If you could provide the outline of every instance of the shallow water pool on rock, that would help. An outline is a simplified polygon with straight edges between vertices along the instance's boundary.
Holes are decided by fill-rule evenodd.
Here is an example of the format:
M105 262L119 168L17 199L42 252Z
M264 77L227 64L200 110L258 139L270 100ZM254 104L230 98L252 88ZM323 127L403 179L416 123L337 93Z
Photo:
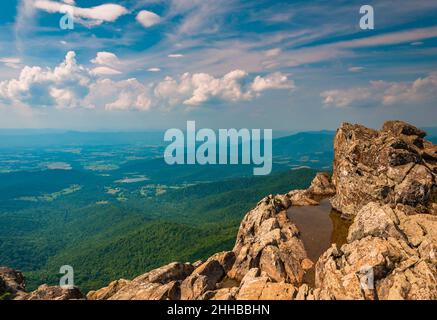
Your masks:
M341 213L332 208L329 199L323 199L318 206L304 206L300 207L296 206L290 207L287 212L288 218L296 225L300 232L300 237L303 242L309 258L315 263L322 254L334 243L340 248L346 241L349 228L353 221L341 218ZM304 282L314 286L314 268L308 271L304 279Z

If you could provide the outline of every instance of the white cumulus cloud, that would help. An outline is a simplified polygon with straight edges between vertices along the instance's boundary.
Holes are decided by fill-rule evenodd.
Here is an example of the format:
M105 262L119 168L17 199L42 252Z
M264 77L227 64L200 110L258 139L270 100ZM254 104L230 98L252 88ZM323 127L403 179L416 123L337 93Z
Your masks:
M150 11L144 10L142 10L137 14L136 19L137 21L146 28L150 27L159 23L161 19L160 16Z
M95 58L94 58L90 61L95 64L104 65L111 67L112 67L116 66L120 64L120 62L118 58L114 53L108 52L102 51L104 52L98 52Z
M295 89L294 81L288 79L288 77L280 72L276 72L271 74L264 77L258 75L254 80L251 87L253 91L258 92L274 89Z
M89 108L99 108L107 110L139 110L144 111L154 108L167 108L179 105L190 107L202 105L214 102L231 102L248 101L258 97L264 90L283 89L289 90L294 88L294 83L285 74L275 73L254 77L242 70L237 69L222 76L214 76L207 73L185 73L176 77L167 76L162 80L155 83L145 83L135 78L116 81L108 78L113 75L117 75L121 73L112 67L120 62L115 54L108 52L98 52L95 58L91 60L94 68L88 68L77 63L75 51L69 51L66 55L64 61L54 68L45 68L38 66L26 66L22 69L18 78L0 82L0 101L13 105L26 105L32 107L41 107L72 108L76 107ZM149 71L158 71L159 68L150 68Z
M250 83L249 76L245 71L237 69L226 74L222 77L218 78L205 73L194 73L196 74L185 73L177 80L171 77L167 77L155 87L154 93L159 98L166 101L170 104L177 104L181 103L190 106L196 106L210 101L217 100L235 102L249 100L259 95L262 91L274 89L294 89L294 83L281 73L276 73L268 75L264 77L258 76Z
M121 16L128 13L128 10L124 7L120 5L111 3L99 5L89 8L83 8L74 6L74 1L65 1L63 3L47 0L38 0L33 3L35 8L51 13L63 13L68 12L72 14L74 18L74 22L78 22L90 26L99 25L105 22L112 22L116 20Z
M99 65L91 70L91 74L97 76L106 76L122 74L119 70L115 69L120 66L121 62L115 54L110 52L106 52L98 52L95 58L89 60L94 64Z
M100 79L98 80L90 86L90 94L85 99L84 103L94 107L100 107L109 111L112 110L123 110L134 109L144 111L149 110L152 105L152 100L151 100L148 87L141 83L135 78L125 80L115 81L108 79Z
M78 65L75 58L76 56L74 52L70 50L67 54L63 62L53 69L47 68L44 69L38 66L31 67L25 66L21 71L18 79L7 80L0 82L0 99L15 102L19 102L35 106L49 106L54 105L60 108L67 107L74 107L78 105L81 98L87 94L90 81L88 70L82 66Z

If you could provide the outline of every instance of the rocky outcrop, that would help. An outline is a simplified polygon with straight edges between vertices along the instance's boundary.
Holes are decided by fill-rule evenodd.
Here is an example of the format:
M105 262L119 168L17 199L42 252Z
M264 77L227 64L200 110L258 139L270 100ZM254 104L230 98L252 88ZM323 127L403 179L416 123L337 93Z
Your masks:
M25 294L25 279L22 273L18 271L8 268L4 267L0 267L0 298L5 299L10 299L16 297L21 296Z
M366 299L370 300L407 299L437 299L437 192L436 187L437 147L424 139L425 132L401 121L389 121L379 130L369 129L359 125L343 124L337 132L334 143L335 158L332 180L327 173L318 173L307 190L293 190L286 194L265 197L242 220L233 250L215 254L205 261L198 261L194 263L172 263L144 274L132 280L121 279L110 283L107 287L88 293L87 300L134 300L139 299L158 300L299 300ZM315 265L308 257L298 229L286 214L290 206L318 205L322 199L330 196L333 207L340 211L344 217L354 219L348 231L347 243L338 248L335 244L320 256ZM44 286L30 294L24 292L24 279L20 273L10 269L0 268L0 296L4 291L19 299L81 299L80 292ZM307 274L315 273L315 283L305 283Z
M391 121L384 124L382 129L378 131L357 125L343 124L337 133L334 144L335 155L333 181L336 187L336 194L331 204L346 216L354 217L354 221L349 230L347 243L340 248L333 246L320 257L316 265L316 287L327 293L334 299L437 299L437 262L436 258L437 232L435 196L436 188L436 162L437 148L425 139L425 132L401 121Z
M112 282L106 287L100 289L96 291L90 291L87 295L87 299L90 300L108 300L123 288L131 283L131 281L123 279L119 279Z
M0 299L29 300L63 300L84 299L85 297L77 287L66 287L42 285L36 290L30 293L25 292L25 278L21 272L8 268L0 267Z
M183 281L181 285L181 299L186 300L192 300L199 299L202 295L208 291L216 289L216 285L221 281L232 266L235 260L235 254L232 252L222 252L213 256L194 270L192 274Z
M316 267L316 287L323 289L336 299L437 299L437 275L436 244L437 216L426 214L406 215L401 206L393 209L388 206L375 203L369 203L359 212L349 231L348 243L340 248L334 246L326 252L318 261Z
M316 177L313 180L309 188L304 190L293 190L288 193L287 196L293 206L299 206L318 205L323 198L333 196L336 191L335 186L334 186L328 173L321 173L316 173Z
M368 236L384 238L392 237L404 241L405 237L399 227L399 223L400 223L398 215L401 212L394 210L388 205L381 205L375 202L371 202L361 209L356 216L352 225L350 226L347 240L350 243Z
M332 182L329 174L325 172L321 172L317 173L310 186L308 190L308 192L315 196L323 197L327 197L335 195L336 191L335 186Z
M236 300L291 300L295 297L297 290L295 286L289 283L283 282L276 282L266 275L261 272L258 268L254 268L247 273L243 279L240 287L235 297Z
M122 279L111 283L106 287L96 291L92 291L87 294L87 299L92 300L176 300L180 299L180 285L182 281L193 272L194 268L190 263L177 263L175 262L151 271L136 278L131 281Z
M290 222L286 216L286 209L292 204L287 196L269 196L259 202L258 206L246 215L241 224L237 237L236 245L233 250L236 256L236 260L232 268L229 272L230 277L239 281L243 278L250 269L257 268L271 278L279 282L284 281L295 284L300 283L304 274L302 263L307 257L303 244L299 237L299 233L295 225Z
M401 121L390 121L385 123L381 130L373 130L359 125L343 124L337 131L334 143L334 167L332 180L336 187L336 193L331 202L334 208L348 216L355 216L362 207L370 202L377 202L394 205L399 203L415 207L415 210L423 212L436 212L431 200L435 191L437 167L437 147L424 139L425 135L423 131Z
M82 300L86 298L77 287L65 287L65 288L58 286L49 286L45 284L42 285L36 290L28 294L22 295L14 299L17 300Z

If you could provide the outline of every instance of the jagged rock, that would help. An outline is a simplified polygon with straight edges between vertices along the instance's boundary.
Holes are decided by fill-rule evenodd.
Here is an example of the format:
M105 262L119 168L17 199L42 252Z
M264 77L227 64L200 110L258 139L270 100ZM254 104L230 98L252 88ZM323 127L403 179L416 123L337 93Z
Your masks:
M248 271L253 268L260 268L260 270L276 281L282 281L294 284L299 284L302 280L304 273L301 263L307 256L302 242L299 238L299 233L295 225L287 218L285 209L289 206L285 196L279 197L270 196L259 202L258 206L247 214L241 223L237 238L236 244L233 250L236 256L236 260L232 268L228 273L229 277L241 281Z
M176 300L180 298L180 282L192 273L194 268L191 264L175 262L151 271L139 276L131 281L122 279L110 283L107 287L88 293L87 298L91 300L165 300L169 299Z
M352 225L350 226L348 236L348 242L350 243L370 235L371 236L384 238L393 237L399 239L404 239L403 235L399 230L397 226L399 224L399 220L394 211L390 206L380 204L375 202L371 202L363 207L357 214Z
M192 274L182 282L181 287L181 300L194 300L199 299L202 295L208 291L214 290L217 284L225 275L224 269L218 260L210 259L195 270L194 270Z
M272 282L268 276L264 275L260 275L260 270L257 268L252 268L246 275L243 279L239 290L236 296L236 300L291 300L295 297L296 289L292 284L282 282L280 283Z
M262 251L259 264L259 267L264 271L274 280L279 282L287 277L284 265L280 257L279 248L276 246L272 246L270 245L265 247Z
M432 245L437 245L437 216L426 214L417 214L415 215L405 216L401 218L400 228L408 239L409 244L413 247L418 247L419 249L423 246Z
M73 287L65 288L58 286L49 286L45 284L38 287L38 289L28 294L15 298L17 300L72 300L85 299L85 297L77 287Z
M232 287L230 288L224 288L213 291L208 291L202 296L200 300L235 300L235 297L238 292L239 288L237 287Z
M307 297L309 293L310 288L309 287L307 284L303 284L303 285L299 287L295 300L306 300Z
M307 190L293 190L288 193L288 195L293 206L301 206L316 205L320 204L318 200L314 199L314 194Z
M256 277L243 283L240 288L238 294L236 298L238 300L260 300L263 291L267 284L270 280L268 277Z
M376 203L370 203L361 209L349 231L348 243L339 250L334 246L318 260L316 267L316 286L326 291L336 299L379 299L383 300L406 299L437 299L437 261L436 257L437 233L437 216L407 212L408 206L398 205L395 209ZM362 269L366 273L370 272L373 278L371 287L363 287L362 279L363 275Z
M3 297L9 299L25 294L25 279L22 273L13 269L5 267L0 267L0 297Z
M112 282L106 287L100 289L96 291L92 291L88 292L87 297L88 300L106 300L110 298L124 287L132 282L124 279L120 279Z
M334 195L336 191L335 187L331 181L331 179L328 173L317 173L311 184L309 188L304 190L293 190L288 193L287 196L293 206L299 206L318 205L323 197L326 197Z
M192 265L194 268L195 269L199 267L200 265L204 263L204 261L200 260L197 261L192 264Z
M129 285L125 286L120 290L110 297L108 300L176 300L180 299L179 281L171 281L165 284L150 282L133 282Z
M232 267L235 260L235 256L234 252L229 252L227 251L218 253L212 256L204 263L194 270L192 274L183 281L181 285L181 299L186 300L204 299L203 295L209 291L213 291L226 274Z
M227 273L232 267L235 261L235 253L232 251L226 251L218 253L217 253L210 257L207 261L217 260L222 267L225 273Z
M184 263L174 262L165 266L155 269L144 274L134 279L133 282L148 282L165 284L171 281L176 281L183 280L189 275L193 272L194 268L190 263Z
M314 267L314 262L309 259L303 259L301 263L301 266L303 270L308 270Z
M409 172L401 183L395 186L394 190L395 194L395 202L404 204L412 206L423 205L427 205L431 195L432 189L436 187L435 180L435 176L429 169L429 168L423 165L415 165Z
M291 284L282 282L278 283L268 282L262 290L260 297L259 295L259 300L293 300L296 293L296 288ZM237 299L242 300L241 296Z
M320 172L322 173L317 173L315 178L313 180L309 189L308 189L313 195L324 196L331 196L335 194L336 192L335 186L332 183L330 175L328 173L324 173Z
M320 300L320 289L315 289L309 288L309 290L306 297L306 300Z
M0 297L3 299L26 300L61 300L84 299L86 298L77 287L66 287L42 285L36 290L30 293L25 292L26 283L25 285L25 279L22 273L13 269L4 267L0 267Z
M376 285L377 295L380 300L402 300L406 299L411 300L437 300L437 277L435 268L430 267L430 265L423 261L418 261L407 269L400 272L395 272L383 279Z
M370 202L379 202L393 205L399 203L416 207L420 206L424 208L432 205L431 197L436 187L435 167L429 164L430 154L435 156L436 147L424 139L424 132L410 125L400 121L391 121L386 123L380 131L369 129L359 125L353 125L345 123L338 129L334 142L334 164L332 181L336 187L336 193L331 202L334 208L346 215L353 216L365 205Z
M418 258L415 253L403 240L399 240L390 237L386 239L368 236L367 237L342 246L340 250L334 245L320 257L316 265L316 287L327 291L330 295L336 299L376 299L375 286L380 280L385 278L394 272L396 268L399 268Z
M324 253L319 259L316 265L316 279L315 283L316 287L324 290L330 293L335 300L348 299L363 299L363 296L361 292L360 285L355 273L347 274L341 269L344 268L343 253L334 245Z
M401 135L412 136L416 136L422 138L426 137L426 132L411 125L407 123L400 121L386 121L383 126L383 131L387 132L391 132L393 135L397 136L403 134Z

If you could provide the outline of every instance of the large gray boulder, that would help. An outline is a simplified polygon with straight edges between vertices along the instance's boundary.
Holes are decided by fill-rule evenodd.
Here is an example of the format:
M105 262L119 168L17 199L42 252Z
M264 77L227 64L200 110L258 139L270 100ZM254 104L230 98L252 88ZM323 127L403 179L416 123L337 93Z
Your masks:
M425 135L423 131L401 121L391 121L385 123L382 129L378 131L361 126L344 123L337 131L334 142L334 161L332 181L336 187L336 193L331 202L334 208L341 212L346 216L355 216L363 206L370 202L379 202L392 205L400 203L415 207L419 211L427 212L434 209L434 195L436 191L437 156L437 146L423 139Z

